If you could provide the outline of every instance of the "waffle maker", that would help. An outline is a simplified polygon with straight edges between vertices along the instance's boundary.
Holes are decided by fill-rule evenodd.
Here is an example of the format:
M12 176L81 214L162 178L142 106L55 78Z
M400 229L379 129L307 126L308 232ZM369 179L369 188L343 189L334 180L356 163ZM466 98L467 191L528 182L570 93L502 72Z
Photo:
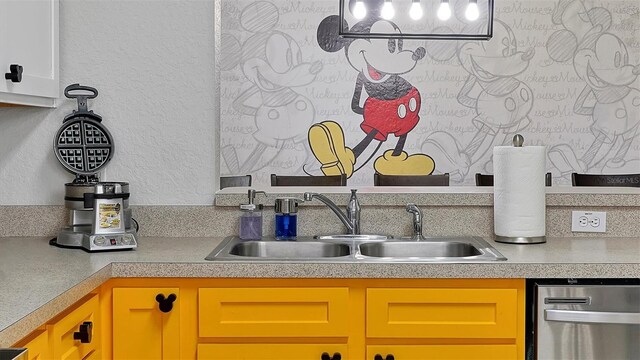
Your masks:
M87 109L87 100L97 98L98 92L95 88L74 84L66 87L64 93L67 98L77 100L78 109L66 116L54 139L54 151L57 158L67 171L75 175L73 182L65 184L65 207L70 211L68 223L49 244L65 248L81 248L90 252L132 249L137 248L137 224L133 218L129 204L129 184L125 182L100 182L97 173L106 166L113 156L114 150L113 138L102 122L102 117Z

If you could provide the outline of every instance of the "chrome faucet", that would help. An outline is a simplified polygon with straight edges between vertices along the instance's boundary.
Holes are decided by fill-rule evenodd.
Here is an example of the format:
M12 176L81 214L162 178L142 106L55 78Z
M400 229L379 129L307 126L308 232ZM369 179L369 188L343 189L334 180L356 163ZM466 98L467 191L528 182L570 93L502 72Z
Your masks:
M426 240L422 233L422 221L423 217L422 212L417 206L417 205L413 203L406 204L406 212L413 214L413 229L414 235L413 233L412 239L417 241Z
M345 212L344 214L337 206L337 205L324 195L318 193L308 192L304 193L304 201L312 201L314 198L320 201L329 207L336 215L348 230L349 234L360 234L360 218L361 208L356 195L356 189L351 189L351 196Z

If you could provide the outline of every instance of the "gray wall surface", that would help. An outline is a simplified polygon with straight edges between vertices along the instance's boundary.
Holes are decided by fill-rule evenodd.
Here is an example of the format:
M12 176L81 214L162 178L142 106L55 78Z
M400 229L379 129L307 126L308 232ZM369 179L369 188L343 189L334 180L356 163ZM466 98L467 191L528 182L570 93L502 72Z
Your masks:
M64 117L76 108L76 103L63 97L62 90L69 84L76 83L96 87L101 94L89 104L90 108L103 117L103 123L112 133L115 144L115 155L101 176L102 180L131 182L132 204L212 204L217 170L216 141L217 113L215 105L216 93L214 78L214 1L194 0L179 1L105 0L96 1L60 0L60 73L61 99L57 109L45 109L24 107L0 108L0 205L63 204L64 184L74 179L58 162L52 150L53 138Z

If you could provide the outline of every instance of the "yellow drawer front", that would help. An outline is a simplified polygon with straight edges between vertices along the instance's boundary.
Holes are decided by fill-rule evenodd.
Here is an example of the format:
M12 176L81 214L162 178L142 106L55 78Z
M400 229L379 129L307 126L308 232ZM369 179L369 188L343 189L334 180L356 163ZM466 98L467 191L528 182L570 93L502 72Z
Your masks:
M349 292L348 288L204 288L199 290L199 337L348 337L348 306Z
M514 360L518 359L516 345L396 345L392 346L367 346L367 360L375 360L376 355L381 355L382 359L386 359L387 355L393 355L394 359L399 360L468 360L472 359L477 360Z
M517 289L402 289L367 289L366 329L368 337L389 338L517 338Z
M98 295L93 295L73 311L55 323L47 326L50 336L50 340L52 344L53 359L69 360L74 359L82 359L100 347L100 337L99 306ZM83 343L79 340L74 340L74 333L79 331L81 325L86 322L91 322L92 335L90 343Z
M347 345L323 344L199 344L197 348L197 359L200 360L320 360L323 353L327 353L331 358L336 353L340 353L342 359L347 360Z
M27 341L22 341L14 346L18 348L28 348L28 360L46 360L52 358L50 354L49 345L49 340L48 333L46 330L42 330L35 334L30 335Z

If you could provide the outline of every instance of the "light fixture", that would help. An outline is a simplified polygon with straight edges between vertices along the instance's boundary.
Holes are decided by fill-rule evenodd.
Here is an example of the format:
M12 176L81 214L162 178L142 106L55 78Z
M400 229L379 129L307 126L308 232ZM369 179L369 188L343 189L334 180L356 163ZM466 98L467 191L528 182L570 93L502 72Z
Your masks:
M479 17L479 11L477 3L477 0L469 0L465 13L465 16L468 20L473 21L477 20Z
M353 10L353 14L356 19L360 20L366 17L367 11L366 7L363 0L356 0Z
M381 10L381 17L386 20L391 20L395 15L395 10L392 4L392 0L385 0L384 4Z
M441 2L437 12L437 15L440 20L444 21L448 20L451 16L452 12L449 4L449 0L441 0Z
M413 0L412 4L410 8L410 13L409 11L410 17L414 20L418 20L422 18L423 16L423 10L420 3L420 0Z
M336 25L340 37L346 39L398 39L472 41L486 41L491 39L493 34L494 4L495 0L455 0L466 6L464 18L459 22L466 22L475 21L475 26L459 26L455 27L458 31L452 33L450 28L445 26L431 26L434 24L451 19L453 14L451 0L395 0L396 4L391 0L339 0L339 18ZM393 30L388 30L389 27L355 26L362 21L372 24L381 19L394 22ZM425 5L427 10L437 7L437 11L427 11L421 7ZM400 6L401 11L396 14L395 6Z

